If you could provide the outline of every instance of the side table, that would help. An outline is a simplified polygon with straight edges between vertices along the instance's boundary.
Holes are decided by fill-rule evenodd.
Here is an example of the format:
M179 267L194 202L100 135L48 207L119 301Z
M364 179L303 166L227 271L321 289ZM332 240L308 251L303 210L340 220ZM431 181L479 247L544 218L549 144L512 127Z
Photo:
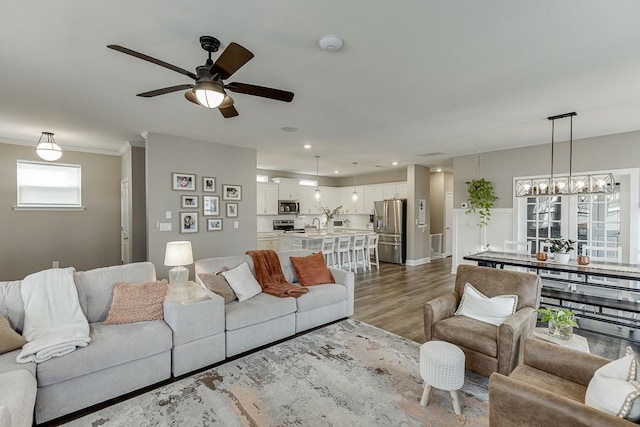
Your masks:
M587 339L585 337L573 334L571 340L564 340L553 336L548 333L548 328L540 327L536 327L534 330L534 337L538 339L556 344L565 347L577 350L588 353L590 353L590 351Z
M210 299L208 292L195 282L190 281L183 285L169 285L168 291L166 296L165 301L180 303L184 305Z

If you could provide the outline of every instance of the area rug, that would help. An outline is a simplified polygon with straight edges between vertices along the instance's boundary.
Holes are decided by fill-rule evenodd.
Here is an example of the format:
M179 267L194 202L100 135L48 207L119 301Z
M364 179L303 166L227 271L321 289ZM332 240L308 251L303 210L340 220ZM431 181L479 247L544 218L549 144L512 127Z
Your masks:
M423 385L419 370L419 344L356 320L348 319L316 330L156 389L70 422L69 426L310 426L479 426L488 425L488 404L487 379L468 372L460 394L463 411L461 417L454 414L449 392L432 389L428 407L419 406Z

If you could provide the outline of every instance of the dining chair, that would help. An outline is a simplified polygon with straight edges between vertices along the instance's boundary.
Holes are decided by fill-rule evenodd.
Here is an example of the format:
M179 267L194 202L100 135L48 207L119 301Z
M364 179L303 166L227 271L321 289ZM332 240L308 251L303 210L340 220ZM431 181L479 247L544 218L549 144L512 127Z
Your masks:
M351 261L354 267L355 273L357 273L359 264L362 264L363 271L367 271L366 257L365 244L365 240L366 236L364 235L354 235L353 240L350 251Z
M503 246L503 252L512 253L531 255L532 241L515 241L505 240Z
M325 259L326 265L329 267L333 267L337 265L337 262L335 250L335 239L332 237L322 238L321 251Z
M367 236L366 251L366 255L368 267L370 272L372 269L372 264L374 264L371 260L372 256L376 256L375 257L375 265L379 271L379 262L378 239L378 234L372 233Z
M346 269L351 272L351 259L350 254L351 236L341 236L337 238L337 244L335 250L337 257L338 265L340 269Z

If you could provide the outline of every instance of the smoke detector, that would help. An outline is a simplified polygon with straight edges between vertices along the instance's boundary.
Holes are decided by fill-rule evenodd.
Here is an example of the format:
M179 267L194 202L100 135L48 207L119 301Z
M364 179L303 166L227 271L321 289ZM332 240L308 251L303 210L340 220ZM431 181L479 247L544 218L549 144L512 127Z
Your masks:
M319 45L323 50L332 51L338 51L342 47L343 43L342 39L338 36L334 35L326 35L321 37L319 41Z

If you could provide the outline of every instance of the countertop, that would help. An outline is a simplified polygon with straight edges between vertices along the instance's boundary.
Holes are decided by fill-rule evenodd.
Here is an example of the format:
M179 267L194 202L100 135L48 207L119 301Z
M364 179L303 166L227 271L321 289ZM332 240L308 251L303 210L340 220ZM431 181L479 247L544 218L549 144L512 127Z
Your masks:
M319 233L315 232L297 233L288 233L280 235L279 237L301 238L310 240L317 239L322 239L326 237L338 237L348 235L346 236L365 235L371 234L374 232L370 230L363 230L359 231L351 230L349 231L335 231L332 233L330 233L323 231Z

